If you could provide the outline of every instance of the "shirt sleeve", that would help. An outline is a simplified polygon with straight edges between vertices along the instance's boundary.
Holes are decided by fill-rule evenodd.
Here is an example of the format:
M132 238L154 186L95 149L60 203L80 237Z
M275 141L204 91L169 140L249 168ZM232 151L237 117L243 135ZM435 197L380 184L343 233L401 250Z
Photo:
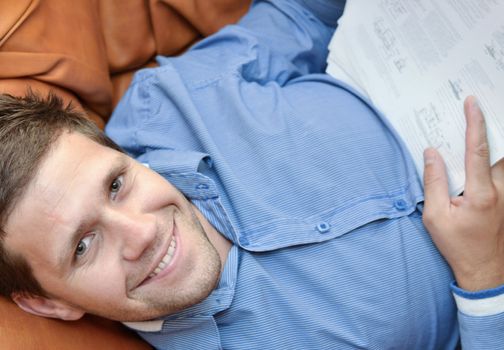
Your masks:
M461 289L454 282L451 287L458 309L458 317L461 336L461 342L463 350L470 349L504 349L504 285L491 289L475 292L471 292Z
M180 61L159 56L158 60L161 65L169 62L176 65L183 74L184 81L189 82L208 81L234 70L245 79L263 85L271 81L283 85L293 78L310 73L324 73L328 51L327 47L335 28L333 25L343 12L344 1L340 0L313 2L310 6L304 6L302 1L270 0L268 1L255 1L250 10L237 25L228 26L217 33L199 42L188 51ZM333 14L331 22L321 13L325 12Z

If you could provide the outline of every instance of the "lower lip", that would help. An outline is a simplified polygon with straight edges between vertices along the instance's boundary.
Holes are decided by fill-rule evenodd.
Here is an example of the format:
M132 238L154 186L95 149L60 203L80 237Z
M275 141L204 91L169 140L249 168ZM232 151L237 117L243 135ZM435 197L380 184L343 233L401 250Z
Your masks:
M173 236L173 240L174 238L176 243L176 248L173 256L168 266L164 269L158 274L155 277L147 279L143 284L144 285L154 282L160 279L169 274L175 269L177 264L178 258L180 255L181 248L180 243L179 236L176 225L174 228Z

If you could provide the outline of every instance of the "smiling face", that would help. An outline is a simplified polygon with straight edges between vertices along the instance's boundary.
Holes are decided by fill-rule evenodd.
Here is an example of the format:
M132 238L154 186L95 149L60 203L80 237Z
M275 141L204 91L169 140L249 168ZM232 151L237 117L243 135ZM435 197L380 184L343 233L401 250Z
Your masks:
M221 257L204 232L212 229L181 193L162 177L129 157L110 148L100 145L77 133L65 133L61 135L41 164L40 168L10 215L4 228L7 233L4 245L10 251L23 256L32 268L35 277L47 293L48 298L15 296L14 300L25 310L39 315L67 319L76 319L86 312L121 321L134 321L150 319L182 310L204 299L214 288L220 275Z

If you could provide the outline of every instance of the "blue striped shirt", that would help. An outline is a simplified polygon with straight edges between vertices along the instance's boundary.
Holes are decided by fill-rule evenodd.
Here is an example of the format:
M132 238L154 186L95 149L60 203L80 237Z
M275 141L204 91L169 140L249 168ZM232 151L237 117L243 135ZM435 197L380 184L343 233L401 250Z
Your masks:
M161 174L183 192L221 233L233 242L219 285L204 301L179 313L156 320L129 325L158 349L450 349L458 347L460 337L465 348L484 349L504 349L504 311L494 307L486 309L477 303L502 305L503 288L471 294L450 286L454 276L434 246L421 221L423 193L420 179L402 142L379 111L348 87L324 74L327 45L344 4L340 1L315 1L303 1L257 1L238 25L229 26L199 43L180 58L159 57L160 67L139 71L106 128L107 133L133 156Z

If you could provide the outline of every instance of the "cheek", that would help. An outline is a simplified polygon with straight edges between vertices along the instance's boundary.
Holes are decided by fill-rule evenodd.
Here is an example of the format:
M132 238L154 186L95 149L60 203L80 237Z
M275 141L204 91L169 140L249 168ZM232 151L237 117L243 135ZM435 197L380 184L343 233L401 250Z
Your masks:
M125 296L126 296L125 282L126 278L124 272L116 267L105 264L101 264L102 266L91 269L84 270L69 281L69 292L66 297L88 304L113 303Z

